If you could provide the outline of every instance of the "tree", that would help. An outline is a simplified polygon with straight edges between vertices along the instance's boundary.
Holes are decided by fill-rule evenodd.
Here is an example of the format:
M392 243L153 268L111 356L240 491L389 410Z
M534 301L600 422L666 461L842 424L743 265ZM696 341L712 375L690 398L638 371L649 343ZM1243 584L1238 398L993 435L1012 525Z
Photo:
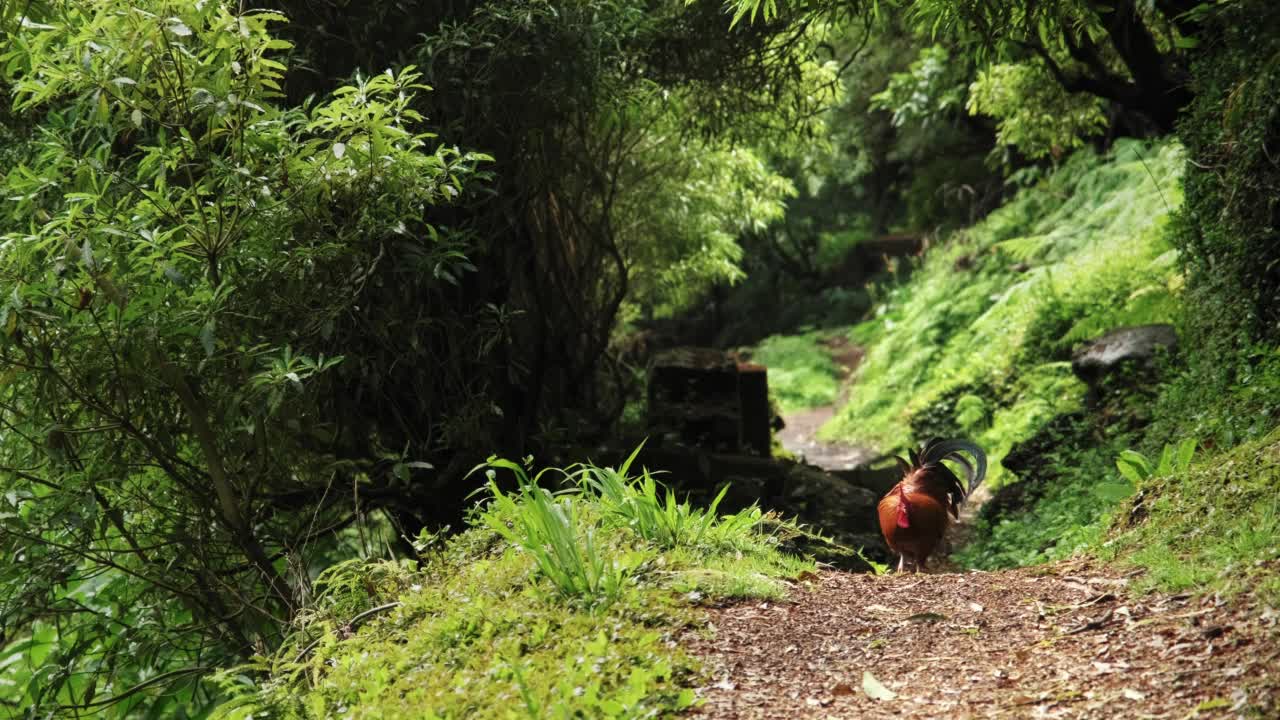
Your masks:
M1191 43L1197 24L1199 2L1167 1L1142 6L1135 0L1104 2L1076 0L997 2L965 2L953 0L918 0L911 4L915 27L936 37L947 37L978 57L1000 61L1036 59L1067 92L1085 92L1112 102L1146 119L1158 132L1171 132L1181 111L1191 99L1182 48ZM799 16L878 11L878 3L821 3L793 8ZM772 19L780 12L775 0L734 0L735 21L744 17Z
M179 680L214 663L270 647L307 598L307 549L363 510L332 498L291 514L282 498L301 486L359 488L364 469L325 451L349 430L329 412L337 367L365 360L362 344L392 329L371 288L399 275L425 299L447 292L447 276L467 267L460 242L435 226L431 214L467 191L485 157L446 147L421 131L411 96L425 90L412 68L364 78L303 109L276 106L287 45L269 32L284 17L268 12L238 12L232 3L158 1L59 5L10 36L3 66L24 141L5 179L5 234L0 243L0 479L0 543L16 563L5 566L0 611L16 642L7 651L42 661L26 678L17 703L37 708L86 709L128 700L127 688L158 672ZM483 331L449 338L466 344ZM378 274L382 263L398 265L393 274Z

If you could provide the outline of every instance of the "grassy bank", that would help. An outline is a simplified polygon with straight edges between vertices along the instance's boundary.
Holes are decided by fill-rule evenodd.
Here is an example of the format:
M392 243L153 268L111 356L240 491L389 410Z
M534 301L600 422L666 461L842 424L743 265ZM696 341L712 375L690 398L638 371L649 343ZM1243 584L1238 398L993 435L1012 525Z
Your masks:
M1006 480L997 463L1013 445L1055 417L1079 407L1084 387L1069 371L1070 348L1115 326L1174 320L1181 283L1176 257L1163 231L1170 213L1180 202L1181 151L1177 145L1121 141L1104 156L1085 150L1070 157L1059 169L1023 191L983 221L930 249L908 282L892 289L872 320L854 329L854 339L869 345L851 399L825 431L826 437L895 449L929 434L963 434L979 440L992 454L995 486Z
M1228 595L1249 591L1271 606L1280 603L1280 473L1280 428L1267 436L1206 457L1185 470L1146 478L1138 483L1138 492L1120 506L1112 518L1115 533L1097 547L1101 555L1148 570L1139 580L1139 587L1173 591L1210 589Z
M242 719L268 712L278 717L418 718L561 717L640 718L690 707L697 666L672 642L683 629L698 625L698 605L706 600L739 597L777 598L786 591L782 579L814 570L813 563L778 552L776 542L794 528L754 509L725 516L677 502L645 473L629 479L626 471L582 466L529 479L523 467L497 460L491 466L490 501L476 508L467 531L441 542L423 537L422 563L349 563L330 570L317 582L314 606L298 621L293 639L273 658L226 675L224 681L239 697L223 707L221 717ZM544 488L551 480L563 488L555 493Z

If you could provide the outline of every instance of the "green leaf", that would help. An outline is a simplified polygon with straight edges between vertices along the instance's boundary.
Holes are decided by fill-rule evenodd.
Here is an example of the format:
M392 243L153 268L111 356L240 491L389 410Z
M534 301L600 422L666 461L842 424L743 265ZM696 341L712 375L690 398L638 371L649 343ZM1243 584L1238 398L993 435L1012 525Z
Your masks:
M1175 464L1175 470L1179 471L1183 471L1190 467L1191 461L1197 446L1197 442L1195 438L1186 438L1179 443Z
M1124 458L1116 458L1116 465L1121 475L1136 485L1140 483L1146 476L1142 473L1136 465Z
M1142 478L1151 477L1153 469L1148 459L1140 453L1132 450L1126 450L1121 452L1118 461L1123 460L1134 467L1140 473Z
M1161 477L1171 474L1174 468L1175 446L1171 444L1166 444L1162 449L1160 458L1154 473L1156 476Z
M215 351L215 335L216 323L215 319L210 318L202 327L199 337L207 358L212 357Z

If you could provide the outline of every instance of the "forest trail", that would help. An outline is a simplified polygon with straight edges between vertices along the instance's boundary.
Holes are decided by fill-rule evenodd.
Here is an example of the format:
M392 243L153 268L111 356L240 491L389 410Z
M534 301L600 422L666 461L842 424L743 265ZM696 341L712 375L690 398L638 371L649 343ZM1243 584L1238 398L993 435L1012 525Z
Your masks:
M720 719L815 718L1118 718L1277 717L1280 702L1280 611L1252 606L1244 599L1223 602L1211 596L1132 594L1126 590L1131 578L1081 559L1010 571L878 576L826 571L801 579L783 602L750 602L710 609L710 632L690 634L685 643L708 667L695 716Z
M706 663L707 672L697 694L705 702L694 715L719 720L758 720L778 718L1121 718L1280 717L1280 608L1251 607L1247 600L1160 594L1142 596L1127 591L1132 578L1084 559L998 572L962 571L944 556L935 561L935 573L876 576L825 570L795 582L786 601L740 603L710 609L709 633L690 633L685 644ZM875 456L869 449L819 442L815 433L845 400L862 349L838 344L828 347L846 375L840 398L835 404L785 415L787 427L779 433L784 448L827 470L848 469ZM946 545L962 545L977 511L991 495L984 486L966 503Z
M844 337L836 336L823 343L842 374L841 390L836 400L831 404L794 412L783 414L785 426L777 434L778 439L785 449L809 463L828 471L848 470L871 461L877 455L872 448L828 442L818 440L817 431L830 419L847 398L853 374L864 355L864 349L852 344Z

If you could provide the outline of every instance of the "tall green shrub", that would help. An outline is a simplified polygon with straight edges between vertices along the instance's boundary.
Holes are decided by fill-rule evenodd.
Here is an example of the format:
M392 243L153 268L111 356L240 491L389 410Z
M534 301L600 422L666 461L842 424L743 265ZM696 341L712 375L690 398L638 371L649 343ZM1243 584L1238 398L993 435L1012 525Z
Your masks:
M1186 199L1173 224L1171 238L1186 269L1188 311L1184 319L1183 372L1160 398L1153 449L1168 438L1189 436L1224 449L1245 440L1263 437L1280 422L1280 356L1274 351L1280 340L1280 165L1275 148L1280 147L1280 39L1273 30L1280 21L1280 9L1268 2L1226 3L1198 12L1201 28L1193 55L1191 84L1196 96L1178 125L1178 134L1188 152L1184 181Z
M0 62L22 143L2 180L0 269L0 551L0 621L6 629L0 697L36 713L146 706L151 699L143 690L201 674L209 664L269 648L307 597L309 549L350 512L322 499L336 479L351 488L360 470L340 450L353 433L336 410L337 387L359 387L369 340L413 330L394 326L373 289L397 279L427 301L466 268L465 245L438 228L433 214L466 192L483 156L461 152L424 133L411 99L425 88L412 68L362 77L304 108L279 106L287 43L272 35L282 15L240 9L238 2L120 1L34 5L6 40ZM156 702L190 706L201 697L190 684Z

